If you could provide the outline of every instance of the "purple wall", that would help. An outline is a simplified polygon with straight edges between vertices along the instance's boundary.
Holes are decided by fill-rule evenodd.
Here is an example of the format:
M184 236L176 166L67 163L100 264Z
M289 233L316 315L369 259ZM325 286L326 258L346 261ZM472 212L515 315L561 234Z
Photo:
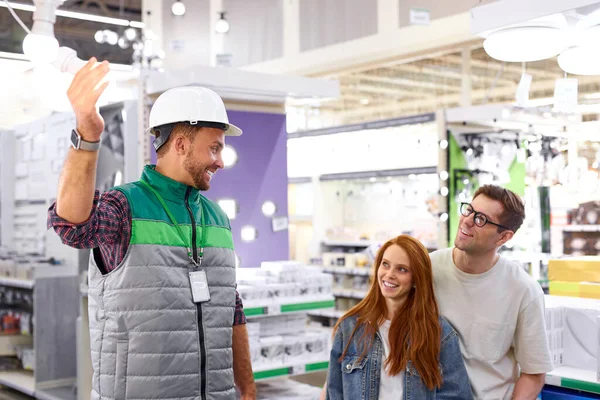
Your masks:
M229 121L244 130L241 137L226 137L226 143L237 151L239 161L232 168L221 170L216 173L211 184L211 188L205 195L215 201L224 198L232 198L237 201L239 210L236 218L231 223L236 252L240 258L242 267L258 267L262 261L289 260L289 238L287 230L273 232L270 218L264 216L261 209L264 201L272 200L277 206L275 217L288 216L287 139L285 115L253 112L228 111ZM251 243L242 242L240 234L241 228L246 225L253 225L258 231L258 238ZM152 162L155 163L155 153L152 147Z

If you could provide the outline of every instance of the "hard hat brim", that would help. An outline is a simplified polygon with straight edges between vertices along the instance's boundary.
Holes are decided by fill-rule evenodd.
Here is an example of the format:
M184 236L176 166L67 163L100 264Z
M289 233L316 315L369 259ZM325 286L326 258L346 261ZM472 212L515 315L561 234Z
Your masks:
M243 132L240 128L235 125L228 123L228 127L225 131L225 136L240 136L244 133ZM144 131L148 134L152 134L152 131L153 127L149 127Z

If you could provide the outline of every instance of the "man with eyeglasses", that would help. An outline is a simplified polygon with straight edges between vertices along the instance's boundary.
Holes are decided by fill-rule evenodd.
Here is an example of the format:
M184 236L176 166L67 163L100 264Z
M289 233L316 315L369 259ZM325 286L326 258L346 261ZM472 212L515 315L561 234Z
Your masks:
M493 185L485 185L477 190L471 203L462 203L459 227L453 248L435 251L431 255L436 295L441 314L453 325L459 334L461 349L470 379L473 393L476 399L536 399L545 382L545 373L553 369L546 333L544 295L538 283L517 264L498 254L498 249L513 237L522 224L525 216L524 206L518 195L509 190Z

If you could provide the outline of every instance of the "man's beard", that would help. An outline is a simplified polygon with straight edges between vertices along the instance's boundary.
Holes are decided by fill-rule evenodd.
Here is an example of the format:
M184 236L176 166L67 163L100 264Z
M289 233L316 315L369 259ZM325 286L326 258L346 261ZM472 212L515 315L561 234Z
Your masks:
M183 165L185 169L191 176L193 180L195 188L201 191L206 191L210 188L210 184L205 182L204 175L207 170L200 162L194 160L193 156L193 152L190 150L187 154Z

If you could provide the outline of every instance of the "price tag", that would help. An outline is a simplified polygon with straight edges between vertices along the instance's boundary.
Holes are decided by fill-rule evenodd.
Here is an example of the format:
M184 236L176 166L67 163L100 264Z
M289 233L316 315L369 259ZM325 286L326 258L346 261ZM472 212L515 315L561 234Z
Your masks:
M303 374L306 372L305 365L301 364L303 365L298 365L291 367L290 371L290 375L296 375Z
M267 314L270 315L277 315L281 314L281 309L280 305L271 305L267 307Z

